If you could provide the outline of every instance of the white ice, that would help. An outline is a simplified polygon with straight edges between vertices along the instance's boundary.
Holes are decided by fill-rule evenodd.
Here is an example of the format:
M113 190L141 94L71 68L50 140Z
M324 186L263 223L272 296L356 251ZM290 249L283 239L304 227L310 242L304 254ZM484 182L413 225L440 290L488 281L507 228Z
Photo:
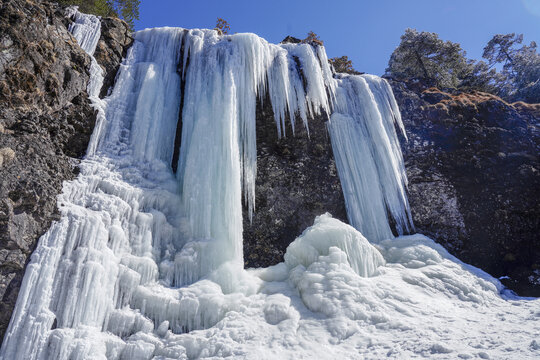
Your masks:
M333 78L323 48L304 44L273 45L250 33L219 37L215 31L162 28L138 32L109 97L100 100L94 86L88 93L102 115L76 181L66 182L58 203L62 216L40 240L25 274L16 307L0 351L0 359L185 359L226 357L250 359L421 358L537 358L540 353L540 301L515 297L490 276L457 260L427 237L416 235L393 239L387 220L392 216L401 232L411 226L404 189L406 181L394 125L401 126L399 111L387 82L376 77L341 76ZM352 227L324 214L287 248L284 262L265 269L242 269L242 196L253 213L256 171L255 104L268 91L275 114L276 132L286 137L284 124L295 114L307 128L312 114L331 113L329 128ZM182 141L177 175L170 168L182 95ZM77 40L99 38L97 26L72 28ZM98 24L95 18L75 13L76 24ZM99 80L99 69L92 68L92 81ZM185 95L179 90L185 80Z
M336 106L328 125L333 149L345 199L348 217L351 224L360 231L371 241L378 241L393 238L388 219L391 218L395 220L397 232L401 235L412 230L412 222L406 192L407 179L398 139L395 129L396 124L405 135L401 119L390 85L384 79L371 75L358 76L342 75L338 82Z

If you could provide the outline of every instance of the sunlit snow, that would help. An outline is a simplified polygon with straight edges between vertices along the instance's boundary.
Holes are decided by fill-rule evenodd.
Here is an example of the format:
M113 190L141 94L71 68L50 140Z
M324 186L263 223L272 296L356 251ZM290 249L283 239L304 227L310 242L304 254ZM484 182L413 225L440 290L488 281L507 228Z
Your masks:
M93 59L89 94L100 115L78 179L66 183L58 201L62 216L40 240L25 274L16 307L0 352L1 359L185 359L204 358L287 359L433 358L506 358L531 359L540 357L540 301L512 296L495 278L459 261L435 242L421 235L393 237L388 218L393 218L399 233L412 229L405 191L406 179L395 126L403 132L399 111L389 84L375 76L332 75L323 47L300 44L273 45L252 34L218 35L215 31L162 28L136 32L135 41L121 67L113 90L105 100L97 98L102 80L101 70ZM255 195L256 164L255 105L267 91L273 104L277 132L285 137L285 123L294 113L300 121L293 125L309 127L309 117L323 112L330 116L328 125L351 226L322 213L288 248L283 262L265 269L242 269L242 200L256 217ZM75 13L77 23L71 29L85 51L92 54L101 26L95 17ZM171 168L175 131L182 110L182 137L177 174ZM185 94L180 94L181 81L185 80Z

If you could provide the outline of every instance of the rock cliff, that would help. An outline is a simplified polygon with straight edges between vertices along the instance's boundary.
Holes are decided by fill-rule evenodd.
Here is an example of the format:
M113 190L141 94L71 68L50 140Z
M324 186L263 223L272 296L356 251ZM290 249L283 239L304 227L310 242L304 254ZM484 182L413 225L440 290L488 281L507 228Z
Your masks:
M540 296L540 245L538 234L540 227L540 134L538 126L540 122L540 104L508 103L493 95L479 92L450 94L436 89L419 90L400 82L391 82L398 102L409 139L409 143L401 142L409 180L409 199L417 231L432 237L460 259L484 270L496 277L504 277L501 282L522 295Z
M421 90L402 82L390 81L401 110L409 141L401 141L409 182L409 200L417 232L424 233L439 242L457 257L480 268L501 279L504 284L521 295L540 296L540 243L537 239L540 226L540 181L539 136L540 106L521 103L509 104L495 96L480 92L451 94L434 89ZM244 215L244 253L246 266L267 266L280 262L287 245L320 213L328 212L343 220L347 220L343 200L328 137L324 116L310 120L310 139L303 129L285 139L277 139L271 106L259 104L257 120L258 171L256 193L257 210L252 223Z
M68 31L70 20L65 17L64 9L49 1L15 0L2 0L0 4L0 338L2 338L9 321L18 293L25 267L38 239L58 216L56 197L62 189L62 182L73 178L78 174L77 159L84 155L94 126L95 115L86 91L89 75L90 58L77 44ZM116 70L131 40L126 23L116 19L104 19L102 34L97 53L104 55L97 58L106 71L106 81L103 92L113 83Z

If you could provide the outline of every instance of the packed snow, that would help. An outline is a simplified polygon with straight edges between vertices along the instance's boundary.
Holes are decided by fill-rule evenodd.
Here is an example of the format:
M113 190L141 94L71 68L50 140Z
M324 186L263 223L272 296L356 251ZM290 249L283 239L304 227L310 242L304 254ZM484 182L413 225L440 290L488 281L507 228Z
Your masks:
M306 44L273 45L252 34L218 35L215 31L162 28L138 32L108 98L98 99L102 71L93 66L89 94L100 115L78 179L66 183L58 201L62 216L40 240L25 274L16 307L0 351L0 359L185 359L208 358L280 359L441 358L508 358L531 359L540 357L540 300L516 297L491 276L456 259L436 243L422 235L393 237L388 218L394 219L398 233L413 229L405 193L406 179L395 127L403 131L399 112L388 83L374 76L332 75L323 47ZM255 104L267 92L271 100L278 134L286 137L285 124L294 113L300 121L294 125L309 128L309 117L323 112L329 115L329 130L352 227L324 213L289 246L282 263L263 269L242 269L242 197L252 216L256 216L255 191L256 165ZM75 25L70 29L83 48L91 55L100 32L98 19L74 11ZM177 174L171 168L177 121L182 116L182 137Z

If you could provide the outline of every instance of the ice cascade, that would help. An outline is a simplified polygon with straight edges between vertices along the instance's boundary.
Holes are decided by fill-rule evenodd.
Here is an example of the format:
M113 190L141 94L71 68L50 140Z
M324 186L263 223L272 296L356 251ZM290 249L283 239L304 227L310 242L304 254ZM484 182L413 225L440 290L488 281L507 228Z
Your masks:
M451 357L484 357L477 349L497 343L500 333L484 344L470 333L447 335L456 320L461 332L488 321L485 332L493 331L501 320L515 332L524 332L518 340L520 358L527 358L538 344L530 338L539 326L521 327L525 319L540 320L536 303L515 301L509 311L499 293L503 289L498 281L450 256L444 249L421 235L393 238L413 229L405 191L406 179L397 133L403 130L399 111L388 82L376 76L333 74L323 47L305 43L272 45L253 34L220 35L214 30L162 28L139 31L121 66L115 84L105 99L99 99L103 79L100 67L93 58L88 93L99 114L87 155L80 165L80 176L65 185L58 202L62 218L41 238L26 271L13 315L0 350L0 359L183 359L219 357L258 358L337 358L359 353L374 357L394 356L405 358L455 352ZM243 269L242 238L242 200L251 216L256 216L255 189L257 151L255 120L256 102L270 98L277 134L290 137L286 130L302 126L309 130L309 119L316 115L328 114L328 127L351 227L324 213L289 246L283 263L264 269ZM100 35L100 19L71 10L73 36L91 56ZM502 355L507 347L503 344L495 355Z

